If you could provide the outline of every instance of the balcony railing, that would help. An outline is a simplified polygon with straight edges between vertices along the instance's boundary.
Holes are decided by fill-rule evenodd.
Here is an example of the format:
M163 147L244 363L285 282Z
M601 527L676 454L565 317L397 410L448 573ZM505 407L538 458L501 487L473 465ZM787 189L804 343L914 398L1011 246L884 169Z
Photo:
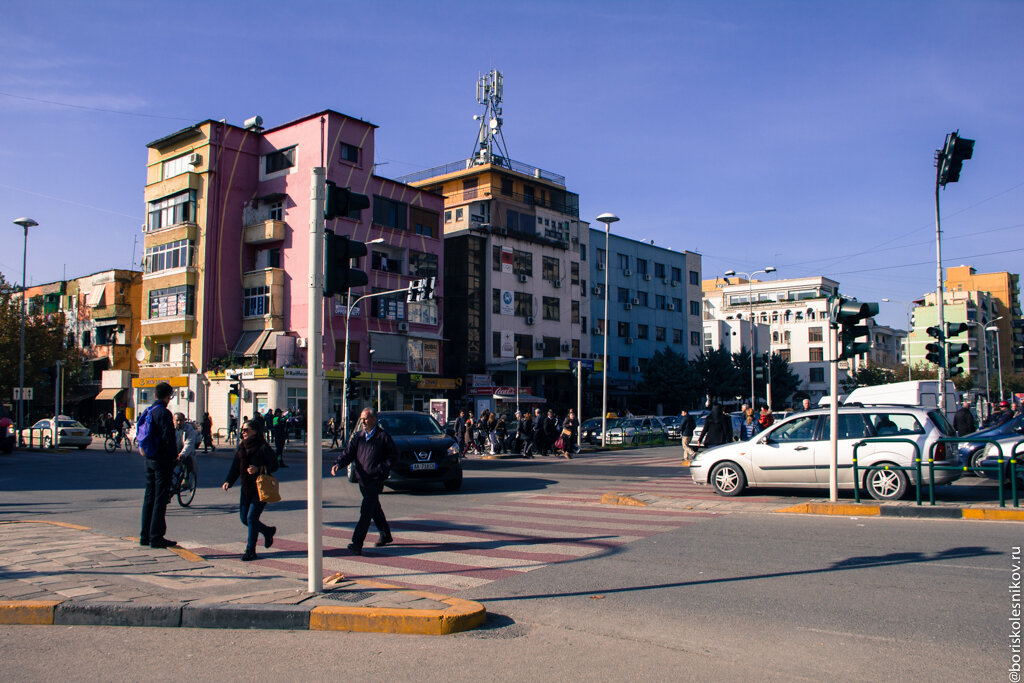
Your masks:
M444 165L431 168L396 178L395 180L400 183L409 184L473 168L476 164L473 159L465 159ZM565 187L565 177L536 167L525 163L499 157L495 157L492 166L507 168L512 171L554 183Z

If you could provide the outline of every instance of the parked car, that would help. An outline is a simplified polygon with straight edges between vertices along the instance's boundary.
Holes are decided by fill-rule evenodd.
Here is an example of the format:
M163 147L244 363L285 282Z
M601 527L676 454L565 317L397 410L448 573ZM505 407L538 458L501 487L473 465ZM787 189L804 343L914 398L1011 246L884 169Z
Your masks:
M92 437L88 428L70 417L61 415L56 418L50 418L40 420L30 427L21 430L21 437L24 442L48 448L52 445L54 433L54 423L56 419L57 446L76 446L80 449L86 449L92 442Z
M703 430L708 415L706 414L696 419L693 439L691 443L691 447L696 450L704 448L699 442L699 438ZM736 441L740 439L743 416L741 412L728 413L732 423L733 440Z
M448 435L436 420L428 414L410 411L389 411L378 413L378 421L392 438L398 451L398 462L392 469L386 484L390 486L425 483L442 483L447 491L456 491L461 487L463 479L462 460L456 440ZM354 465L348 467L348 481L355 481Z
M581 442L596 445L600 445L602 440L601 437L601 418L597 417L588 419L581 424ZM609 431L619 423L622 418L606 418L606 425Z
M660 419L666 431L666 438L673 441L681 441L681 430L680 430L682 419L681 415L675 415L673 416L661 416Z
M831 456L829 410L816 409L797 414L770 427L750 440L717 446L703 451L692 460L690 470L694 482L702 485L711 484L718 495L735 496L748 487L828 488ZM889 436L913 440L926 454L930 445L939 439L953 435L953 428L939 410L907 406L839 406L838 487L844 489L853 489L852 461L854 444L865 438ZM857 485L866 488L871 496L879 500L895 500L903 497L916 482L916 472L893 469L865 469ZM868 443L858 449L858 465L863 468L879 465L913 466L916 452L908 443ZM936 448L935 464L942 466L956 465L957 459L953 449L941 444ZM960 473L955 470L935 470L935 484L946 484L956 480Z
M978 476L994 479L998 479L997 473L999 464L998 460L1000 453L999 449L993 444L982 444L983 448L980 448L974 458L978 466L991 469L978 473ZM1024 434L1013 430L1010 434L999 437L989 437L996 439L1002 451L1004 477L1008 482L1011 469L1010 460L1016 445L1024 440ZM1024 480L1024 445L1018 448L1016 458L1016 472L1018 480L1018 487Z
M996 439L1001 441L1005 437L1010 437L1018 440L1024 437L1024 414L1011 419L999 426L981 429L964 438L975 437L981 439ZM958 455L961 466L966 467L978 467L986 457L985 442L972 442L959 443ZM1009 456L1010 451L1006 450L1005 455Z
M611 445L643 445L655 443L664 443L667 438L666 430L657 416L640 416L642 417L626 418L618 421L614 428L608 428L607 443Z

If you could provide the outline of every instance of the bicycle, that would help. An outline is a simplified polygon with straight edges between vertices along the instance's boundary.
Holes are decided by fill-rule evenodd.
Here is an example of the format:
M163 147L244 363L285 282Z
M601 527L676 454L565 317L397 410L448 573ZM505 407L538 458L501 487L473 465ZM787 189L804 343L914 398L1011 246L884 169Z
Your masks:
M113 453L117 451L119 447L123 447L126 453L131 453L133 449L133 440L128 437L127 432L120 435L112 435L107 437L104 442L104 447L107 453Z
M197 485L197 474L194 462L191 455L177 464L174 469L169 494L172 497L176 496L180 506L185 507L189 507L195 496Z

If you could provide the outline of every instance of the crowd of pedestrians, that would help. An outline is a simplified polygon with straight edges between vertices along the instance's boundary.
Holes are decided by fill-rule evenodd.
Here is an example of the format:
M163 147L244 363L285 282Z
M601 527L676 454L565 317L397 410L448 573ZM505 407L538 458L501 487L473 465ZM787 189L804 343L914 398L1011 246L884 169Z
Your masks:
M554 411L536 408L532 411L517 411L513 414L499 415L486 409L477 417L471 410L460 410L454 424L454 434L463 455L474 454L484 455L519 454L526 458L532 458L536 455L547 456L554 454L568 459L579 452L577 441L580 422L571 408L564 417L557 416Z

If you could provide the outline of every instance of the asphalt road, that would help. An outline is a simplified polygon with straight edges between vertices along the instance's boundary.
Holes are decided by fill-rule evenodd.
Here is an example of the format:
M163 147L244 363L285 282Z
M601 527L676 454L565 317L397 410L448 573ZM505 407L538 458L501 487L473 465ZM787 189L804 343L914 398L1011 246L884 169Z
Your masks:
M521 680L620 680L625 677L640 680L1008 680L1011 549L1024 541L1020 523L827 517L737 511L682 519L590 503L589 494L631 480L679 476L673 449L652 449L631 460L621 456L563 461L473 461L468 463L465 490L453 495L440 490L388 493L382 502L390 517L404 522L408 545L394 556L371 557L357 566L371 572L392 561L404 568L399 580L420 581L418 558L440 552L417 536L433 538L431 523L488 542L459 552L477 554L563 542L567 525L580 537L606 540L574 558L486 573L452 594L484 602L491 616L484 629L444 638L306 632L212 631L197 635L185 629L123 629L92 627L0 627L1 680L51 680L71 670L80 681L192 677L201 680L250 680L255 675L291 680L423 678ZM120 535L136 534L142 465L136 457L89 452L15 455L0 458L0 519L45 518L75 522ZM206 456L200 463L201 488L192 509L169 508L169 536L233 548L245 532L235 517L236 497L218 490L229 460ZM286 504L267 511L270 522L301 535L305 523L303 466L296 463L281 473ZM358 492L340 478L326 479L323 518L344 533L358 512ZM528 545L517 530L516 545L493 545L515 522L535 528Z

